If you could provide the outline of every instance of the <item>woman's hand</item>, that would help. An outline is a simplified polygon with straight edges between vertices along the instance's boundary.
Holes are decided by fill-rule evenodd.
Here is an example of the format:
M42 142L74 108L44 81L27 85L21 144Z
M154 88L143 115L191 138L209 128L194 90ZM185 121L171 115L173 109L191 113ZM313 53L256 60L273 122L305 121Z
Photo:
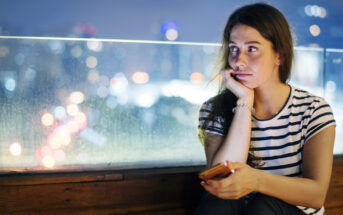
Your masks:
M253 107L254 93L253 89L251 89L245 86L241 83L233 78L232 75L234 75L234 70L230 69L227 69L222 71L222 76L224 80L224 83L227 89L229 89L238 99L238 100L237 104L241 103Z
M202 181L201 184L207 191L219 198L226 199L238 199L252 192L257 190L258 186L258 170L253 168L246 164L237 162L230 162L230 169L234 169L234 173L223 179L219 180L209 180L206 182Z

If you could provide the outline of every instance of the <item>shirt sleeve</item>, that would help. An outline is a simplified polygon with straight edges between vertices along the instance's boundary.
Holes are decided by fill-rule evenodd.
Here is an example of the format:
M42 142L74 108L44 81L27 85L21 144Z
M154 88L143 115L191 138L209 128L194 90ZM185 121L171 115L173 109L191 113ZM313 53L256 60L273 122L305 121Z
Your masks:
M199 114L199 124L198 129L199 127L199 137L200 139L200 134L205 132L219 135L224 136L225 136L224 129L224 121L223 117L217 116L212 120L209 119L211 112L212 114L213 108L213 102L210 100L206 102L201 106Z
M322 98L317 98L317 102L312 106L312 110L311 117L308 123L307 129L306 131L305 142L325 128L332 125L336 125L336 122L334 118L332 110L329 104Z

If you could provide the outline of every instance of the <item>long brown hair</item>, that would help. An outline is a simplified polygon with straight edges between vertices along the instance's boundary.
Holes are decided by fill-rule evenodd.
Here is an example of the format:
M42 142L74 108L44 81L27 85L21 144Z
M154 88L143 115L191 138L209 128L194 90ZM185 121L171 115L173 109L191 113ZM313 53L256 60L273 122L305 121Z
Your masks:
M281 82L285 83L288 81L290 74L294 55L293 50L293 43L289 25L282 13L277 9L265 3L256 3L254 4L246 5L234 11L230 16L225 26L222 38L222 45L219 54L217 66L218 66L219 72L225 69L230 67L228 60L229 55L229 51L228 47L230 39L231 32L234 26L241 24L249 26L257 30L263 37L271 42L273 47L273 50L280 55L279 77ZM218 94L213 99L213 110L208 118L203 125L202 128L206 128L209 122L215 120L218 116L224 118L225 121L224 128L225 135L227 135L229 129L233 118L232 108L236 106L237 97L226 88L222 81ZM251 152L249 151L247 163L252 166L257 166L262 165L259 159ZM220 72L216 75L220 77Z

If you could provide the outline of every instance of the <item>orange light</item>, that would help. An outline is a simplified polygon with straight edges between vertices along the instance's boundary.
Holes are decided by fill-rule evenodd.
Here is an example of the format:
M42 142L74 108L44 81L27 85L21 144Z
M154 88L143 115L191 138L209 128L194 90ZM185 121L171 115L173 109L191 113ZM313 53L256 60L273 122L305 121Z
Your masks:
M53 125L53 124L55 120L53 115L49 113L44 113L41 118L41 121L44 126L49 126Z
M134 83L139 84L144 84L148 82L149 80L149 74L145 72L136 72L132 75L132 79Z
M191 82L198 83L200 83L204 81L204 77L201 73L197 72L195 72L191 74L190 77Z

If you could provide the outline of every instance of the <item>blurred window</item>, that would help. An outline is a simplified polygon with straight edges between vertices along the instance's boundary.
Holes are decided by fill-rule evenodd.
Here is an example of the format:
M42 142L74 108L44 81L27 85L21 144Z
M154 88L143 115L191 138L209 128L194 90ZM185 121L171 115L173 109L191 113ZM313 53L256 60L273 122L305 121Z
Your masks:
M0 165L1 171L22 170L64 170L70 168L90 168L94 167L129 168L194 165L205 164L204 150L197 137L198 112L201 103L216 94L218 85L213 72L219 44L207 44L168 42L145 42L113 40L81 39L77 40L67 39L7 39L1 38L0 43ZM296 47L296 61L291 83L325 97L332 105L337 122L337 136L334 154L342 154L343 128L342 87L342 67L343 50Z

